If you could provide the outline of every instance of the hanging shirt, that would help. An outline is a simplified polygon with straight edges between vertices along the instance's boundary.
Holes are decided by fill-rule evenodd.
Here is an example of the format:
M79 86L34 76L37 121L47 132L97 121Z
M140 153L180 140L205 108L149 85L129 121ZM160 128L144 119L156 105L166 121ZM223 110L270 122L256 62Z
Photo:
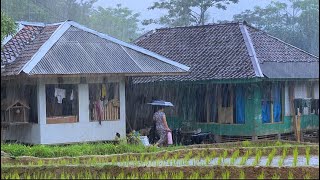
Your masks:
M106 97L106 84L102 84L101 91L101 97Z
M60 103L61 104L64 97L65 99L66 95L66 90L65 89L55 88L55 94L54 94L58 101L58 103Z
M74 98L73 89L70 96L70 100L73 100Z

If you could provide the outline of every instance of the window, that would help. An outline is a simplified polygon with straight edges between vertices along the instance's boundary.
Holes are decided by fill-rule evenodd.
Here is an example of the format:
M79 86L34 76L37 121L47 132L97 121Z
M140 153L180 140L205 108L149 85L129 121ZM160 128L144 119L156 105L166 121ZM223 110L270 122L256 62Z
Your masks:
M283 107L282 106L283 88L281 84L277 83L266 83L262 88L262 99L261 103L262 107L262 122L265 123L271 123L278 122L282 121L282 111Z
M101 121L108 120L119 120L120 118L120 109L119 88L119 83L103 83L99 84L89 84L89 93L90 107L89 105L90 111L90 121L99 121L101 124Z
M50 84L46 85L46 106L47 124L64 123L73 123L78 122L78 90L77 85L69 84Z

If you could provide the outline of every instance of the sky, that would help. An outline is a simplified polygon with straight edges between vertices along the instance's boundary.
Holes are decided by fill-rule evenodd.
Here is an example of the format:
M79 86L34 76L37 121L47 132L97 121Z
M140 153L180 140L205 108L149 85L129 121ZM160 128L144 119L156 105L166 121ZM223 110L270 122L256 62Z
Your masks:
M157 18L165 14L165 11L157 10L148 10L147 8L151 6L156 0L98 0L98 2L96 2L95 6L110 7L114 7L118 4L120 4L124 7L127 7L132 10L136 13L140 13L140 17L139 18L140 20L153 18ZM232 18L234 14L238 14L245 10L254 8L254 6L259 6L264 7L269 4L273 0L238 0L240 1L236 4L231 4L227 6L227 10L222 10L214 8L209 9L210 18L210 22L212 22L212 18L214 18L215 23L219 20L232 20ZM140 28L143 28L148 31L157 28L161 26L152 24L154 25L143 26L139 24Z

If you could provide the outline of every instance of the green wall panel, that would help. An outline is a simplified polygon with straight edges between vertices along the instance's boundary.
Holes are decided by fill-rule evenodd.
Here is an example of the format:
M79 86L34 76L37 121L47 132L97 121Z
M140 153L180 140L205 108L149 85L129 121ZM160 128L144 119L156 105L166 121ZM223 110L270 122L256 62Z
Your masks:
M257 136L282 133L288 133L293 131L291 116L285 116L282 122L278 123L268 123L264 124L262 123L261 108L261 87L257 84L252 84L247 90L246 94L245 111L246 121L245 119L245 124L228 124L206 123L197 123L196 120L191 121L189 120L185 120L181 117L167 117L168 124L171 129L178 128L184 126L188 123L189 129L196 130L197 128L201 128L202 132L211 132L217 135L242 136ZM319 129L319 116L314 114L310 115L303 115L301 118L301 129L304 130L315 129Z

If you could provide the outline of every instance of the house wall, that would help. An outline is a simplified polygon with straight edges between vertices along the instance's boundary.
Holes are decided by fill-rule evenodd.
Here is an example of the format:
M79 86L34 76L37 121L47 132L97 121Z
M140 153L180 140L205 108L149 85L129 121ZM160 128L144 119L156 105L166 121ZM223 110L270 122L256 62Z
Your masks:
M314 99L319 99L319 81L317 81L316 83L315 81L314 88L314 93L313 91L314 95L313 93Z
M283 121L276 123L262 123L261 115L257 120L256 123L255 134L258 136L272 134L280 134L293 132L293 121L292 117L290 113L289 94L289 88L288 83L286 83L284 93L285 91L285 99L284 97L285 102L284 107L285 105L285 116L283 117ZM302 131L310 130L319 129L319 116L314 114L309 114L311 115L302 115L301 118L301 124L300 126ZM294 98L306 98L307 96L307 88L306 83L302 82L296 82L294 88ZM261 106L257 106L258 111L262 112L261 111ZM259 98L261 97L256 97Z
M40 144L40 124L28 123L26 124L22 124L10 125L7 130L4 138L5 140L14 141L31 144Z
M289 83L285 83L283 92L284 94L283 99L283 109L284 113L282 121L278 123L262 123L261 94L261 90L260 83L256 83L252 84L248 84L248 88L246 93L245 116L245 124L220 124L211 122L209 123L205 122L201 123L197 122L197 118L189 115L185 116L185 114L167 114L167 118L168 124L171 129L178 128L189 123L193 130L201 128L202 132L211 132L216 135L239 136L258 136L293 132L291 112L290 113L289 92ZM319 128L319 115L303 115L301 118L301 130L315 129ZM190 104L200 100L195 98L191 101L186 101L191 97L195 97L190 91L190 95L184 96L184 99L170 99L170 97L166 98L166 100L173 100L174 104L178 104L182 106L190 107ZM297 83L294 93L295 97L307 97L306 88L306 83ZM155 90L152 95L147 96L147 100L150 100L149 96L161 96L161 91L157 86L153 87L155 84L145 85L145 86ZM134 91L143 92L143 85L135 87ZM174 86L178 86L180 91L185 87L178 84ZM167 87L163 86L167 91L171 90ZM184 107L179 107L175 106L174 108L182 109ZM133 117L139 118L143 116L137 115ZM184 101L189 102L189 103L181 103ZM134 107L133 112L137 111ZM143 107L143 105L139 105L139 107ZM189 111L193 111L189 107ZM135 95L131 96L135 98Z
M294 98L307 98L307 87L305 82L296 82L294 86Z
M102 121L101 126L98 121L90 122L89 119L89 91L88 84L80 84L80 78L73 78L63 79L63 83L68 84L78 84L79 114L79 122L75 123L46 124L46 101L45 84L53 84L58 83L56 79L39 79L37 88L38 100L38 114L39 124L30 124L20 125L19 127L11 126L7 133L8 137L7 140L16 140L23 143L40 144L55 144L79 142L102 141L114 140L117 132L122 137L126 136L126 129L125 96L125 77L114 77L108 79L108 82L119 82L120 106L120 120L108 121ZM103 81L103 78L92 78L87 80L87 82L92 83L99 83Z

